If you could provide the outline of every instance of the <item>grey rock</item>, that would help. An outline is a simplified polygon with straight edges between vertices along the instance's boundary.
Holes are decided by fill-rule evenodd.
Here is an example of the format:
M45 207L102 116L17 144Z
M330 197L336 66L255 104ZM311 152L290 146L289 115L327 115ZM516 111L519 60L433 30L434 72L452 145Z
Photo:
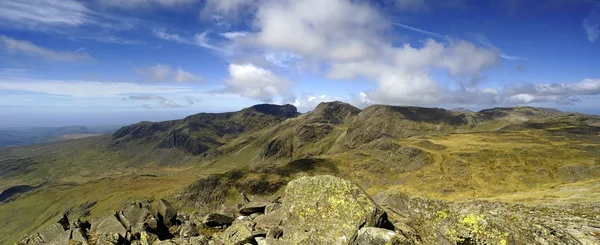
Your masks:
M205 216L202 223L209 227L214 227L227 225L231 225L234 220L234 218L229 216L217 213L213 213Z
M239 210L239 214L240 213L244 215L250 215L256 213L264 213L265 211L265 207L271 203L265 202L250 202L246 204Z
M177 215L177 212L175 208L167 201L163 199L160 199L157 204L157 215L160 221L161 220L165 225L169 226L173 225L172 221L174 220Z
M121 237L125 237L127 231L121 222L114 216L109 216L92 223L91 231L92 233L101 234L117 234L121 236Z
M87 245L88 243L87 237L86 236L83 231L79 228L74 228L76 229L71 230L71 234L70 239L71 240L83 245Z
M120 220L127 230L131 231L132 234L137 235L148 227L152 226L157 227L157 223L151 211L147 208L140 204L136 202L128 205L120 212L118 214Z
M178 232L181 237L187 238L191 237L199 235L198 234L198 233L196 225L189 221L185 221L179 228L179 232Z
M282 207L282 213L283 241L288 244L349 244L353 238L361 227L368 227L377 226L384 214L362 188L351 182L334 176L324 175L325 176L303 177L289 182L285 190L285 197Z
M256 242L251 232L244 223L238 222L229 227L225 230L221 232L214 234L211 241L215 245L243 245L247 243L256 244Z
M380 245L382 244L391 245L410 244L406 238L400 234L390 230L380 228L370 227L364 227L359 230L357 237L354 243L356 245Z

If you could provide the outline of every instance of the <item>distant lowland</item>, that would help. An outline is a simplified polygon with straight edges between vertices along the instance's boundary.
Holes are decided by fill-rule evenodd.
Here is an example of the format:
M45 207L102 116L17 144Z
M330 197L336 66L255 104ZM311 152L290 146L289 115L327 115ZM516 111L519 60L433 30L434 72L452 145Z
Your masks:
M100 135L101 134L110 134L117 130L120 126L115 125L111 126L74 126L52 127L0 127L0 148L10 146L21 146L33 144L81 138Z
M177 120L158 122L141 122L116 129L76 127L0 131L2 146L14 145L0 149L0 217L5 225L0 226L0 244L344 244L600 244L600 117L545 108L525 107L493 108L474 112L460 107L452 110L410 106L374 105L361 109L342 102L326 102L306 113L299 113L293 105L262 104L227 113L199 113Z

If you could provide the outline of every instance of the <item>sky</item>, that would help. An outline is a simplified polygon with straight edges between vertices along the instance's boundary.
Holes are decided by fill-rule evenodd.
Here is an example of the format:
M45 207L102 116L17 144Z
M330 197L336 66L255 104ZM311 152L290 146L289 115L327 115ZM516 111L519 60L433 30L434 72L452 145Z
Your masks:
M551 107L567 111L600 114L600 0L261 0L0 0L0 127L83 125L111 125L174 119L195 113L233 111L259 103L293 104L302 112L310 111L320 102L337 100L347 102L361 108L374 104L406 105L449 108L461 107L477 110L494 107L521 106Z

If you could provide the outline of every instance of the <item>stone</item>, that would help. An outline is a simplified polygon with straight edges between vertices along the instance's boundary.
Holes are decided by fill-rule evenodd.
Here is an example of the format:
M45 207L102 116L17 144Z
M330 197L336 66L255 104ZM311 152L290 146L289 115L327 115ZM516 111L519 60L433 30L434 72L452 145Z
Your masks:
M256 230L267 231L271 228L274 227L279 226L281 222L282 218L282 210L280 209L273 212L265 214L265 215L258 216L254 221L256 223L255 228Z
M131 231L133 235L137 235L141 232L146 230L144 228L152 226L157 227L157 223L152 213L149 209L138 203L133 203L128 205L120 212L118 214L120 220L127 230Z
M223 231L218 233L214 234L211 241L215 245L243 245L247 243L256 244L256 242L250 230L246 226L243 222L237 222Z
M78 244L87 245L88 245L88 243L87 238L85 234L80 228L76 228L76 229L71 230L70 240L73 241L77 242Z
M155 245L178 245L175 241L168 239L170 240L166 240L158 241L152 244Z
M231 225L234 220L234 218L229 216L217 213L213 213L206 216L205 216L202 223L209 227L214 227L227 225Z
M117 234L121 236L121 237L125 237L127 231L123 225L119 221L116 217L111 215L100 220L92 223L91 231L92 233L101 234Z
M370 227L362 227L358 232L356 240L354 242L355 245L378 245L382 244L391 245L410 244L406 238L400 234L390 230L380 228Z
M244 215L250 215L256 213L264 213L265 211L265 207L271 203L265 202L250 202L246 204L239 210L239 214L240 213Z
M198 234L198 233L196 225L189 221L185 221L179 228L179 232L178 232L181 237L187 238L191 237L199 235Z
M120 235L117 233L107 233L99 235L96 245L118 245L123 244L125 239Z
M158 240L158 236L154 235L156 234L149 233L145 231L142 231L140 234L140 244L143 245L148 245L152 244L156 241Z
M199 236L195 236L190 238L189 241L190 245L204 245L208 244L208 240L206 236L201 235Z
M361 227L374 227L378 225L385 213L378 207L362 188L351 182L334 176L325 175L312 177L303 177L290 182L285 189L285 198L281 207L282 213L283 241L288 244L349 244L353 238Z
M156 207L158 219L159 218L166 226L170 226L174 225L173 220L174 222L176 215L177 217L177 212L175 208L167 201L163 199L160 199L157 203L157 207Z
M272 203L268 204L265 208L265 214L271 213L272 212L281 208L281 204L277 203Z

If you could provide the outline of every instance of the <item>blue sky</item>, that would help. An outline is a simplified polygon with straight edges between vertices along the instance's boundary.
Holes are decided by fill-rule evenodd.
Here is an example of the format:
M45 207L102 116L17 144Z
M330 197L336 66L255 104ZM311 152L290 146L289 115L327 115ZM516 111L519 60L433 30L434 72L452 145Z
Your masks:
M600 114L600 3L596 0L472 0L279 0L34 0L7 0L0 3L0 127L35 126L126 124L144 120L156 121L178 118L198 112L217 112L237 110L258 103L294 104L302 111L309 111L322 101L341 100L362 108L371 104L413 105L445 108L464 107L476 110L489 107L526 105L558 108L564 110Z

